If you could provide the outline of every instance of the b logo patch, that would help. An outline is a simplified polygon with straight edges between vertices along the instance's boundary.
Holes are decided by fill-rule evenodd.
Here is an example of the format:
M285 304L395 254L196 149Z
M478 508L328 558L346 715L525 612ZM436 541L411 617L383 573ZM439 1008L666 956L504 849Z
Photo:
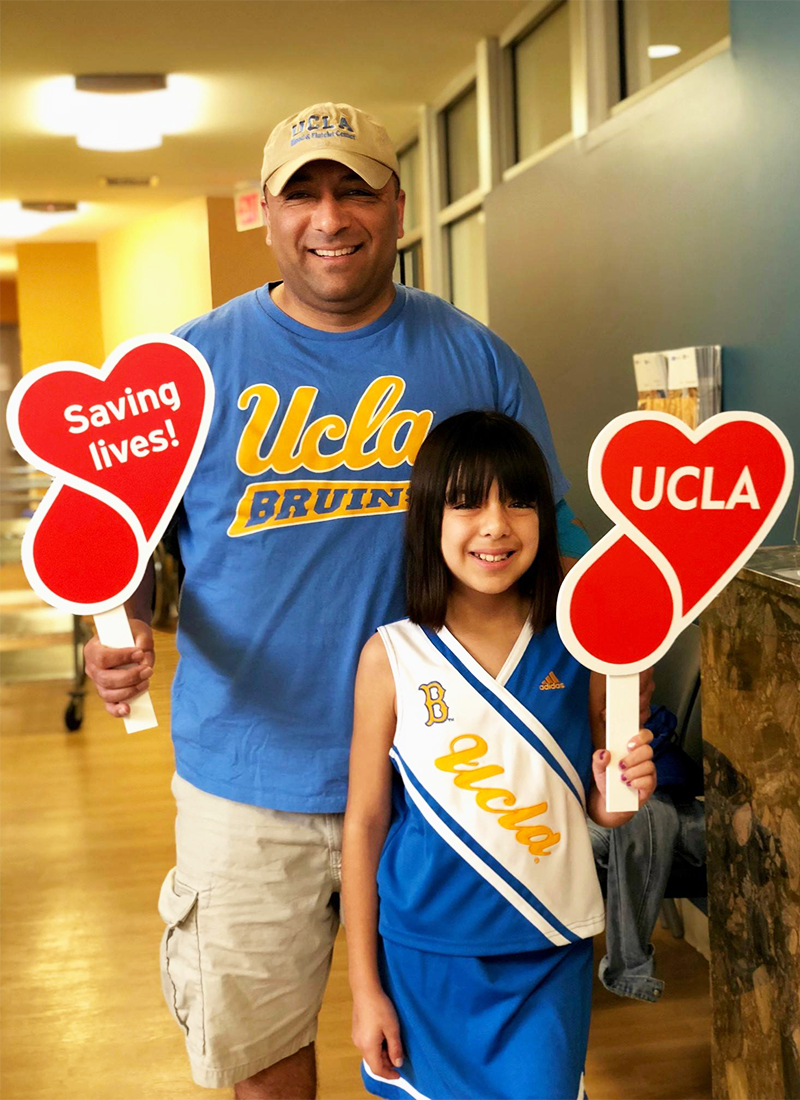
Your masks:
M445 690L439 682L434 681L419 686L425 697L425 703L428 713L428 719L426 726L446 721L450 710L444 700Z

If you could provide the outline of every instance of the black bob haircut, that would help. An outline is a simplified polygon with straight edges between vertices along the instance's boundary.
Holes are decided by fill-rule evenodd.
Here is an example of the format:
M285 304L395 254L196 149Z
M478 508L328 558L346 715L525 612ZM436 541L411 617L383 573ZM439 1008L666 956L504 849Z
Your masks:
M443 627L451 579L441 552L441 531L444 508L462 502L477 508L487 499L493 482L497 481L500 500L535 506L539 521L539 548L534 562L518 582L520 593L531 598L531 626L539 632L554 620L557 594L563 576L557 543L555 509L547 463L535 439L521 424L506 415L492 411L468 411L448 418L434 428L423 443L414 463L409 490L409 505L405 529L405 562L407 613L412 622L435 629Z

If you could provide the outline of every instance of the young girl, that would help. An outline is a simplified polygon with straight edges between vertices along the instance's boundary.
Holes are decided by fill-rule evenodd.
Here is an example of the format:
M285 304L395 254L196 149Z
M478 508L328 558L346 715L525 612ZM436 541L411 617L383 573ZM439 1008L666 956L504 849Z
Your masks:
M603 929L605 916L584 815L607 827L621 824L632 815L605 813L605 783L624 781L638 790L642 805L656 788L649 731L639 731L617 773L609 775L602 719L603 687L563 649L553 618L561 575L548 470L536 442L520 424L496 412L467 412L446 420L431 432L414 463L406 530L408 620L382 627L363 649L357 677L349 796L344 828L343 902L354 1004L353 1039L363 1054L362 1075L368 1091L391 1100L561 1100L582 1097L591 995L592 937Z

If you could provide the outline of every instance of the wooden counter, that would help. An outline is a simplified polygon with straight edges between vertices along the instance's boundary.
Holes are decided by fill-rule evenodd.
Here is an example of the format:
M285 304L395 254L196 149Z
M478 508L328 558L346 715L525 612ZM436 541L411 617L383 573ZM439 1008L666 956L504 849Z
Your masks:
M713 1096L722 1100L800 1098L800 685L800 556L795 547L759 551L701 617L704 762L705 767L713 1024L712 1056Z

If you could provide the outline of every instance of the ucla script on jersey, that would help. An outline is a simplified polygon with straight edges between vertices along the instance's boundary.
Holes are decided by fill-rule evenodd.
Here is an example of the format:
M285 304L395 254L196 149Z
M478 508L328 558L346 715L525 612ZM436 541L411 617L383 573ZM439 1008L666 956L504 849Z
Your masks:
M319 390L309 385L295 388L271 447L264 453L264 443L279 411L280 397L275 387L262 383L247 387L238 398L239 409L253 409L239 441L236 457L238 469L255 478L269 473L283 475L297 472L328 473L341 468L359 472L377 464L389 470L412 463L432 424L434 412L397 408L407 385L400 376L380 376L368 384L349 421L336 414L323 415L309 422ZM279 481L269 479L250 483L239 501L228 535L238 537L273 528L342 518L406 511L408 481L299 480Z

